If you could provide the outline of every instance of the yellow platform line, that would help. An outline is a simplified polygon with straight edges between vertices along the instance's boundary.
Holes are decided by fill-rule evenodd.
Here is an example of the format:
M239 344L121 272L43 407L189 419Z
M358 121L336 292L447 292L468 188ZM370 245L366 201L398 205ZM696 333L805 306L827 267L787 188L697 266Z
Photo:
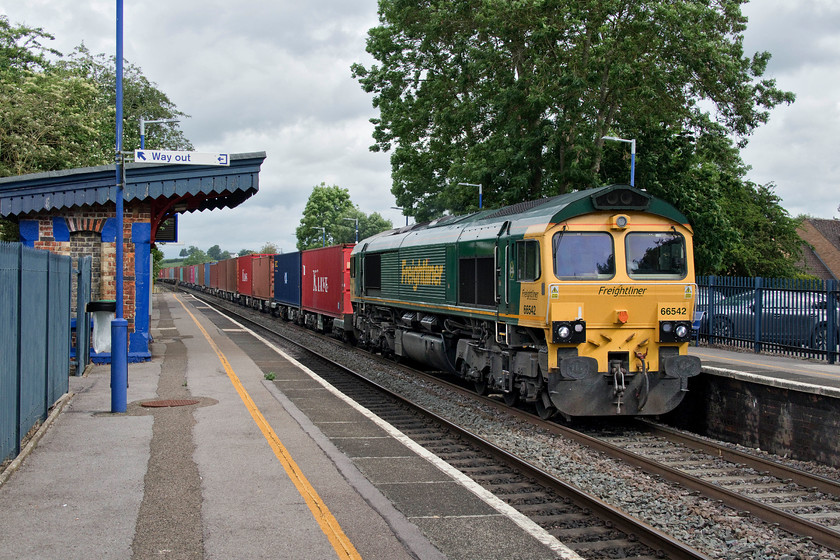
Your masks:
M183 302L175 294L175 298L193 320L217 355L234 387L288 475L300 494L306 502L315 519L332 545L339 558L356 559L361 559L361 557L323 501L309 482L258 408L244 387L225 356L207 332Z

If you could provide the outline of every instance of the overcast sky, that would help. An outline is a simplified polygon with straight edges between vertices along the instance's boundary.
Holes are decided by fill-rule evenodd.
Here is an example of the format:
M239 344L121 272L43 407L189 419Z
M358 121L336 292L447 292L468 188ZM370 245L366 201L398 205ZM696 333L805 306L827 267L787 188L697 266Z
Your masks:
M260 192L236 209L182 215L179 234L182 245L195 245L204 250L218 243L224 250L257 249L271 241L287 252L295 249L294 231L312 187L323 182L347 188L353 201L367 214L376 211L399 226L405 222L391 193L389 154L370 152L373 110L370 97L351 76L350 64L373 62L364 50L367 30L377 24L377 0L243 0L237 3L214 0L125 0L125 59L139 67L189 117L180 126L197 151L241 153L265 150L267 157L260 174ZM840 217L840 162L836 155L840 122L840 3L836 0L755 0L743 8L750 21L745 42L746 53L767 50L773 55L766 77L774 77L779 87L797 94L795 104L774 109L769 122L754 134L742 157L752 168L748 178L760 184L774 182L783 205L793 217L802 213L823 218ZM92 53L115 53L115 0L0 0L0 11L13 23L41 27L56 37L50 45L67 54L83 41ZM176 256L182 246L164 246L167 257Z

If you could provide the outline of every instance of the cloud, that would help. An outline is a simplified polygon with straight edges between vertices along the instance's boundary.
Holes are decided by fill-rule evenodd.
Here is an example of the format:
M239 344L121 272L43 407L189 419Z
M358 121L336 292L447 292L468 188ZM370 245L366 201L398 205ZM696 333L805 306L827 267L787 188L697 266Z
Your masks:
M378 24L377 1L315 0L308 2L285 0L246 0L238 3L216 0L149 0L125 4L125 56L190 116L179 125L198 151L266 152L258 194L236 209L184 215L180 223L181 242L205 249L217 243L226 250L257 249L269 240L290 251L294 245L294 231L312 187L322 182L348 188L353 201L367 214L376 211L400 226L404 222L391 193L389 154L370 152L373 110L370 97L350 75L352 62L372 63L365 49L366 31ZM773 109L769 123L755 131L742 157L752 168L748 177L759 184L773 183L791 215L806 212L819 217L832 217L840 201L834 178L839 175L833 140L840 127L840 5L834 0L758 0L742 6L749 19L744 45L746 55L765 50L773 54L765 77L775 78L779 88L797 93L796 103ZM66 53L83 41L93 53L115 51L115 13L113 0L25 0L0 0L0 10L13 22L39 26L56 36L55 47ZM166 254L178 254L177 246Z

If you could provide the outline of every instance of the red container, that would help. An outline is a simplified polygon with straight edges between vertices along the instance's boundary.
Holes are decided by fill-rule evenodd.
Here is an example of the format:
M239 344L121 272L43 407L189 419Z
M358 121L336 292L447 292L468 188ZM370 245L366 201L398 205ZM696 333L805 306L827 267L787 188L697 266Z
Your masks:
M253 256L251 255L236 257L236 292L243 295L250 296L253 294L252 289L252 283L253 277L252 273L253 267Z
M188 280L187 280L189 283L194 285L196 282L196 265L191 265L187 267L188 271Z
M252 278L253 297L265 300L270 300L273 293L273 282L274 278L273 269L273 256L269 255L261 255L253 260Z
M302 274L301 283L301 301L303 309L316 312L333 317L341 317L345 314L353 313L350 298L350 254L354 244L346 244L304 251L301 255Z

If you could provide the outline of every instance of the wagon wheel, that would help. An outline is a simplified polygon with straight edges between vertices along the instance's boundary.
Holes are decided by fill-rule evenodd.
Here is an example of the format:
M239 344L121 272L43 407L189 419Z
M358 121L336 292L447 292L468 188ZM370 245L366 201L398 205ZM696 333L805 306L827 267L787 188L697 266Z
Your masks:
M514 388L512 391L503 393L503 398L504 402L507 406L511 407L515 406L519 398L519 394L518 390Z

